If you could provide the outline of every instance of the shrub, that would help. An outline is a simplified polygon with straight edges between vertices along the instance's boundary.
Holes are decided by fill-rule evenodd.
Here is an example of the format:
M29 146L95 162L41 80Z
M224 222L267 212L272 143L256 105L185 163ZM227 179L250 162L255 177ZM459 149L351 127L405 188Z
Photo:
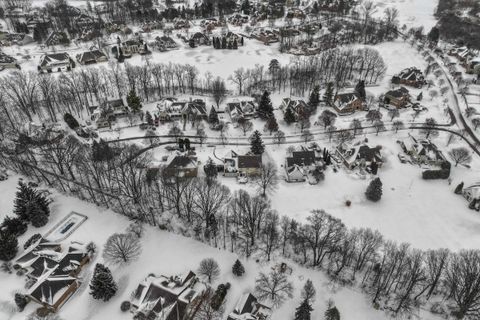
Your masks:
M74 116L69 113L65 113L64 118L64 120L70 128L74 130L79 127L79 123L78 122L75 118Z
M7 216L1 225L0 229L4 231L8 232L18 237L18 236L23 235L26 231L28 227L26 223L21 219L17 217L11 218Z
M131 303L128 301L123 301L121 304L120 308L122 312L127 312L129 309L130 311Z
M15 303L17 306L20 312L23 311L28 302L28 301L25 295L18 293L16 293L14 297Z
M9 233L4 231L0 231L0 260L4 261L8 261L13 259L16 255L18 250L18 241L15 235Z

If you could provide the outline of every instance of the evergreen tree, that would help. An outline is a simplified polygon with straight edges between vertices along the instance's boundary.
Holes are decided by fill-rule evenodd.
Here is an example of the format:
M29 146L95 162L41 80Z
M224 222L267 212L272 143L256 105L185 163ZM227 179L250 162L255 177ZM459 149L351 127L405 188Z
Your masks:
M370 200L376 202L380 200L382 195L382 184L381 180L378 177L373 180L372 180L367 189L365 193L366 197Z
M423 97L423 92L419 92L421 93L417 96L417 101L422 101Z
M429 41L435 44L437 44L439 40L440 34L440 32L438 28L434 26L430 31L427 36Z
M129 108L134 112L138 112L142 107L142 105L140 99L137 95L134 89L131 89L127 97L127 103Z
M293 108L287 107L284 114L284 121L288 124L294 123L296 120L295 115L292 109Z
M18 250L18 241L16 237L12 234L5 231L0 231L0 260L4 261L8 261L13 259L16 255Z
M216 178L218 173L217 168L212 159L210 158L209 158L204 166L204 169L207 179L214 179Z
M265 147L263 141L261 137L261 133L257 130L256 129L250 138L251 146L251 151L253 154L260 155L264 153Z
M9 216L6 216L0 227L0 230L5 231L18 237L18 236L22 235L26 232L28 227L24 220L23 220L18 217L14 218L10 218Z
M39 228L45 226L48 222L48 215L45 214L39 207L33 206L29 208L31 217L30 220L33 226L37 228Z
M74 130L78 128L79 127L79 123L78 122L75 118L74 116L69 113L65 113L64 118L64 120L70 128Z
M325 320L340 320L340 314L338 310L335 306L329 306L325 313Z
M366 81L360 80L357 84L355 88L355 92L357 93L360 98L360 99L364 100L366 99L365 82Z
M34 189L21 182L19 182L14 203L14 213L21 219L26 222L31 222L35 221L35 226L41 225L42 221L48 218L50 212L49 207L49 202L46 197L40 194Z
M250 4L249 0L245 0L242 2L241 9L241 10L244 14L249 15L250 13Z
M455 189L454 193L457 194L461 194L463 190L464 184L462 181Z
M236 39L236 37L233 41L232 49L238 49L238 44Z
M279 127L276 119L274 115L270 116L272 117L269 117L265 126L266 128L270 133L270 135L274 132L278 131Z
M308 104L310 108L310 113L313 113L317 108L320 102L320 90L319 86L315 86L310 95Z
M14 299L15 303L17 306L19 311L22 312L27 304L28 303L27 299L24 294L19 293L15 293Z
M245 271L244 267L240 261L240 260L237 259L232 267L232 272L235 276L240 277L245 273Z
M270 99L270 95L268 91L265 91L262 96L259 104L258 111L259 116L264 120L266 120L271 116L273 115L273 108L272 103Z
M109 145L108 143L101 139L98 143L94 140L92 146L92 160L96 162L97 161L108 161L114 158L115 155L113 150Z
M331 82L330 81L327 85L323 98L325 102L329 105L333 102L333 83Z
M147 122L148 124L149 125L154 125L154 121L152 116L150 112L148 110L145 115L146 124Z
M106 301L110 300L116 293L118 288L108 267L105 267L103 264L97 263L95 267L95 271L89 286L91 291L90 292L94 299Z
M303 300L299 307L296 309L295 316L294 320L310 320L311 318L311 311L313 310L308 300L306 299L304 300Z
M212 107L209 114L208 121L211 124L218 124L219 122L219 118L217 112L213 106Z

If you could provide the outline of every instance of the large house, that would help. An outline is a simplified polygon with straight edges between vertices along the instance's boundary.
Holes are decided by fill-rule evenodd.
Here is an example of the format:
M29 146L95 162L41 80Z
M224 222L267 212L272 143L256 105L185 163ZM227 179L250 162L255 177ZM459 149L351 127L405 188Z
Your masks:
M226 113L227 112L228 113L232 121L234 122L238 121L238 119L242 118L247 119L251 119L255 117L256 111L256 107L254 102L252 101L235 101L227 103Z
M166 99L157 105L157 107L160 121L169 121L180 120L184 119L190 121L199 120L208 118L205 101L200 99L196 99L189 101L173 101Z
M409 95L409 91L403 86L398 89L388 91L384 96L384 102L385 104L394 106L397 108L402 108L406 107L409 101L410 96Z
M420 164L425 164L437 166L441 166L445 162L447 161L445 157L441 151L437 147L437 146L427 139L418 139L410 135L409 137L399 142L401 147L406 154L409 155L414 162Z
M233 311L228 315L227 320L267 320L271 319L272 312L272 308L260 303L254 295L247 293L243 294L237 303Z
M279 41L279 38L273 31L266 29L262 30L260 30L256 31L251 34L251 37L266 44L274 43Z
M288 97L287 98L283 98L281 103L280 108L284 113L290 108L293 112L295 116L295 120L298 121L302 114L304 114L308 113L308 106L306 102L304 100L300 99L292 99Z
M97 49L95 50L85 51L81 53L76 55L76 58L79 63L83 65L109 61L106 55L101 51Z
M37 242L31 245L15 262L13 268L24 274L34 283L29 289L27 296L33 301L41 305L50 311L55 312L74 294L81 284L80 278L78 277L83 268L90 262L91 254L84 245L73 241L68 247L60 243L51 243L41 237Z
M417 88L421 88L426 82L423 74L418 68L412 67L411 68L407 68L403 70L392 78L392 83L411 86Z
M206 288L205 284L201 283L195 274L191 271L183 275L170 277L150 275L138 285L137 289L134 291L131 303L131 312L135 314L135 319L183 320L192 318L196 312L196 307L200 301L200 295Z
M257 176L261 174L262 162L262 155L249 155L251 154L244 155L240 155L233 151L230 151L228 155L224 157L224 176L229 177L242 177Z
M192 178L197 177L198 173L198 163L197 158L185 155L175 155L170 158L168 163L163 171L164 176L168 178L178 177L181 178Z
M158 50L163 52L168 50L177 49L179 45L170 37L165 35L163 36L158 36L156 37L154 42L152 42L151 46L152 46Z
M332 106L337 112L341 114L352 113L356 111L364 110L365 108L364 102L358 94L354 92L350 93L337 94L334 99Z
M70 71L74 66L74 64L68 53L63 52L61 53L48 53L41 56L40 61L38 68L39 72L47 72L49 73L59 71L57 72L66 71Z
M121 48L122 52L125 58L128 58L135 54L137 54L144 55L149 53L148 47L146 43L143 40L139 39L130 39L123 42L122 41Z
M211 41L209 37L204 33L200 32L196 32L190 37L189 42L192 45L196 47L196 46L205 45L209 46L211 43Z
M302 182L306 181L306 176L309 171L314 169L316 165L316 156L315 151L311 150L306 150L302 151L294 151L291 157L287 157L285 162L286 180L289 182Z
M377 168L382 166L383 162L383 158L381 154L381 146L371 147L365 144L352 146L346 143L343 143L336 147L335 155L339 158L348 169L352 169L358 166L364 168L372 168L372 164L375 163Z

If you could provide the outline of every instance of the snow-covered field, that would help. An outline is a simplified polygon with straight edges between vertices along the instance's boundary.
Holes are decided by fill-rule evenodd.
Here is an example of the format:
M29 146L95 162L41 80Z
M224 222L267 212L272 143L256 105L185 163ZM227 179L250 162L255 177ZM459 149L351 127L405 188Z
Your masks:
M430 0L371 0L376 6L376 11L375 16L382 16L385 9L389 7L398 9L399 13L399 17L398 19L401 26L405 24L408 28L413 27L418 27L423 26L427 33L437 22L434 13L437 7L438 1Z

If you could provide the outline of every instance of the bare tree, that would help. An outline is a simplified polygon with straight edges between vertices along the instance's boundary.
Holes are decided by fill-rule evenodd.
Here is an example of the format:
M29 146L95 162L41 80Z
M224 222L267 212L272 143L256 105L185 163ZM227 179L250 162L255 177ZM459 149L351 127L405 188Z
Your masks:
M308 301L311 305L315 301L316 291L314 286L311 280L309 279L307 279L301 293L301 296L302 300L308 300Z
M271 192L275 191L278 186L278 174L276 166L273 162L268 162L261 165L260 171L260 175L253 180L253 184L257 186L259 193L264 197L266 197L267 193L271 193Z
M456 303L456 309L454 313L457 319L463 319L467 317L474 319L480 317L480 256L478 251L472 250L464 250L452 255L451 260L448 266L446 274L446 283L451 299Z
M286 139L285 134L283 131L279 130L278 131L274 133L274 138L275 142L279 145L283 143L285 143Z
M224 100L225 97L227 92L226 88L225 83L220 77L218 77L212 82L211 86L212 85L211 89L213 98L218 108L220 103Z
M250 120L243 118L245 117L240 117L237 122L240 128L243 132L244 137L245 136L247 132L251 131L253 128L253 124Z
M250 77L249 72L248 72L242 67L240 68L235 70L233 76L230 76L229 79L231 81L237 85L239 90L239 95L242 95L243 91L243 87L246 80Z
M472 158L470 151L467 148L463 147L459 147L453 149L448 152L449 156L454 160L456 166L459 164L465 165L471 162Z
M140 256L141 252L141 248L140 243L137 237L131 234L122 234L116 233L109 237L104 247L103 254L104 259L114 264L125 264L135 260Z
M404 124L403 121L399 120L397 120L393 122L392 127L395 131L395 133L399 132L397 131L404 128Z
M268 300L272 302L273 306L278 307L288 298L292 298L293 287L291 282L290 282L285 274L274 268L268 275L262 272L256 280L255 292L257 296L260 300Z
M217 262L212 258L206 258L201 261L200 264L198 271L199 274L207 278L207 281L210 283L217 278L220 274L220 268Z

